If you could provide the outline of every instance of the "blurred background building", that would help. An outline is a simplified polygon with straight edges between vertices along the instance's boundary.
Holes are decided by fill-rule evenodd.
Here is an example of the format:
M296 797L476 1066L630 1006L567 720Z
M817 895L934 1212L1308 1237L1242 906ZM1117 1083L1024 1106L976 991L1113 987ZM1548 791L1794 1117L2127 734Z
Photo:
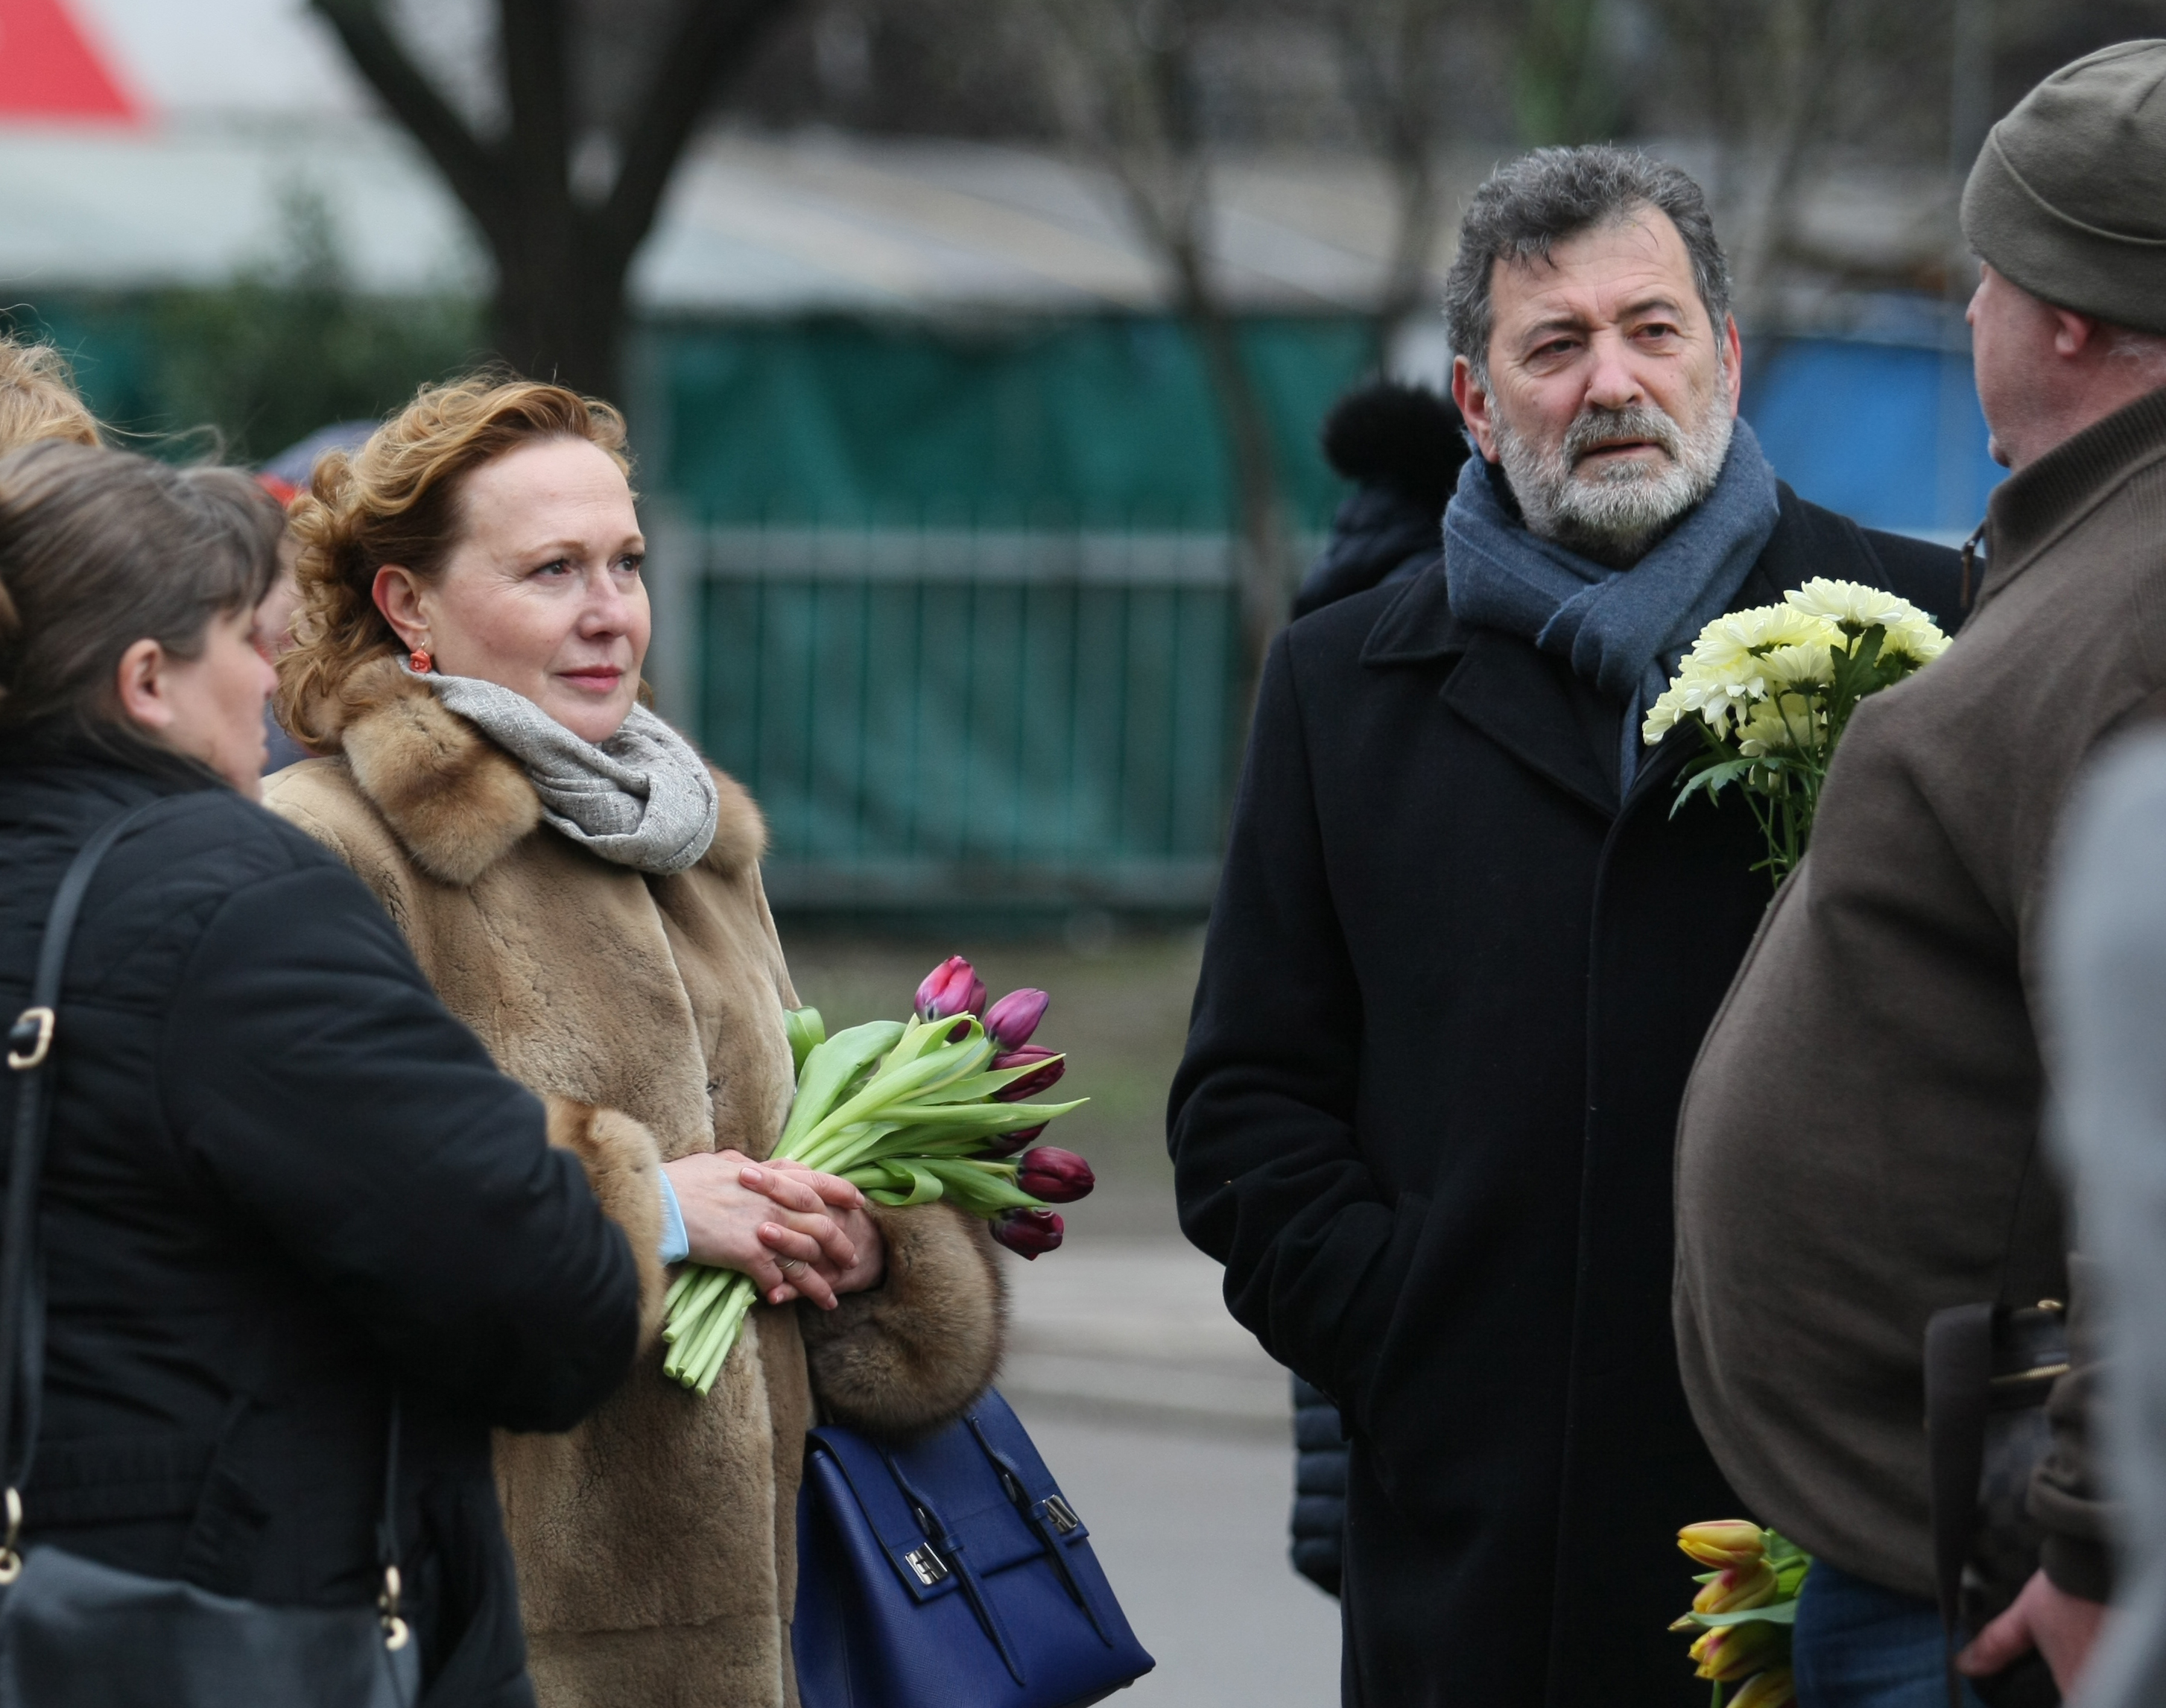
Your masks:
M381 412L427 378L490 353L623 399L631 413L663 614L652 672L664 705L757 791L774 822L769 888L785 910L1192 914L1207 902L1254 661L1340 493L1314 447L1317 421L1342 389L1379 367L1440 382L1449 363L1433 301L1464 196L1498 157L1529 143L1623 136L1670 153L1708 183L1738 271L1750 414L1778 470L1806 494L1873 524L1960 539L1991 486L1959 312L1971 276L1952 219L1953 189L1986 124L2042 72L2097 42L2166 29L2166 4L2074 0L0 0L0 276L16 325L56 336L106 418L151 436L212 425L230 453L264 457L324 422Z

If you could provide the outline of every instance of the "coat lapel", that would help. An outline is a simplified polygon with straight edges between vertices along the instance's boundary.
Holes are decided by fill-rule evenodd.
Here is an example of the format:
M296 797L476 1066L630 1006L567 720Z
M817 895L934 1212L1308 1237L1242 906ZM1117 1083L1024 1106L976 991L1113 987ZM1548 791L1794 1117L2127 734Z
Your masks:
M1443 697L1454 711L1543 777L1604 816L1614 815L1619 805L1614 780L1601 769L1557 670L1531 644L1498 631L1484 629L1471 632L1465 653L1444 685Z
M1416 578L1380 616L1363 648L1362 663L1372 668L1448 663L1440 695L1455 713L1556 786L1606 817L1615 814L1619 804L1614 780L1598 765L1571 697L1572 686L1564 672L1524 640L1496 630L1462 624L1450 610L1445 576L1438 566Z

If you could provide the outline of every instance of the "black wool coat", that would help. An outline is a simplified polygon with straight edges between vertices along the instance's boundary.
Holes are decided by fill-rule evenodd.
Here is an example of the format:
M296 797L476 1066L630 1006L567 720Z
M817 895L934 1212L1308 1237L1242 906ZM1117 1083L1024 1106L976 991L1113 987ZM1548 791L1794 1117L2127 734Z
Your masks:
M1667 1626L1697 1587L1673 1538L1683 1524L1741 1511L1695 1432L1680 1386L1671 1327L1672 1145L1679 1100L1696 1049L1772 893L1747 803L1696 800L1672 818L1677 774L1698 740L1682 727L1647 758L1620 805L1614 759L1623 710L1527 641L1454 619L1440 564L1410 584L1355 596L1295 624L1276 642L1265 674L1169 1129L1182 1222L1191 1240L1225 1264L1228 1305L1272 1355L1338 1401L1352 1437L1344 1575L1345 1700L1371 1708L1702 1705L1707 1695ZM1779 526L1735 601L1748 608L1820 574L1889 587L1953 625L1958 598L1955 553L1860 528L1782 488Z
M54 1048L58 1081L40 1205L48 1315L42 1421L25 1499L25 1536L122 1568L273 1604L362 1607L374 1600L388 1417L394 1388L403 1393L399 1530L407 1610L420 1642L430 1708L531 1705L515 1584L491 1475L489 1428L567 1429L618 1385L637 1338L637 1278L624 1235L605 1218L573 1156L546 1145L544 1110L437 1002L393 923L345 865L266 811L177 767L138 769L63 743L0 757L0 1014L24 1007L51 896L71 857L103 822L160 794L199 793L178 817L129 832L108 854L87 896L68 959ZM0 1097L0 1140L12 1146L15 1100Z

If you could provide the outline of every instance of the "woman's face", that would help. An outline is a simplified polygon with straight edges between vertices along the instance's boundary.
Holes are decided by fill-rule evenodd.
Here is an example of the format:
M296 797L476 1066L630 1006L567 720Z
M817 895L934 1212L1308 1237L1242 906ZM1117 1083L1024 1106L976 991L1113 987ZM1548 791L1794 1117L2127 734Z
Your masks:
M603 743L618 731L635 701L650 634L650 611L640 572L645 547L626 479L609 455L584 440L561 437L522 446L465 476L457 507L462 529L440 576L425 584L402 567L387 565L377 573L375 600L405 646L430 652L438 671L493 681L526 697L573 733L590 743Z
M267 758L264 707L277 683L276 674L258 648L257 614L252 608L212 617L198 657L180 659L152 639L138 640L123 654L115 685L124 714L166 746L203 761L249 799L261 799L261 772Z

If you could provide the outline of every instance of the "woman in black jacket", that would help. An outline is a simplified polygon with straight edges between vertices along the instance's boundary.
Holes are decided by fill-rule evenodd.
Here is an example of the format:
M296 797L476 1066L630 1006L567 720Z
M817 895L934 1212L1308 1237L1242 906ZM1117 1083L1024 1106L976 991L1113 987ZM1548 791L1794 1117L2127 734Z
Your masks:
M376 1598L388 1425L398 1400L397 1550L429 1704L531 1704L513 1579L491 1479L489 1429L564 1430L617 1386L634 1351L642 1314L634 1254L568 1153L544 1141L568 1119L495 1070L479 1042L438 1004L393 923L343 864L254 803L271 670L251 644L253 611L272 580L282 516L243 475L55 442L0 460L0 1018L24 1007L48 908L70 859L103 825L140 803L181 796L112 848L85 898L57 1007L55 1099L39 1201L46 1332L41 1418L24 1498L24 1543L274 1606L366 1607ZM0 1137L13 1142L13 1096L0 1099Z

